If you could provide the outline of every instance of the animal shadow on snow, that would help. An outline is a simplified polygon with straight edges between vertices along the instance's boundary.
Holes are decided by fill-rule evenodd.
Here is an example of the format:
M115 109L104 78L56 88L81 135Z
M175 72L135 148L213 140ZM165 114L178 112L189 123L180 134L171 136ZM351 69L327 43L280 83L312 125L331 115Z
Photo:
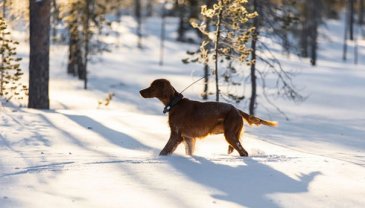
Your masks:
M166 159L171 166L172 166L192 180L204 186L210 187L218 192L218 193L212 195L212 197L217 199L231 202L248 207L280 207L280 205L275 203L269 196L273 194L284 193L290 194L303 193L308 191L308 187L310 183L321 172L313 172L306 174L299 174L298 180L292 178L279 171L274 169L251 158L245 158L244 161L247 164L236 167L214 163L207 159L200 157L195 157L191 160L183 157L172 157ZM237 158L237 160L241 160L241 158ZM190 188L186 187L187 191Z

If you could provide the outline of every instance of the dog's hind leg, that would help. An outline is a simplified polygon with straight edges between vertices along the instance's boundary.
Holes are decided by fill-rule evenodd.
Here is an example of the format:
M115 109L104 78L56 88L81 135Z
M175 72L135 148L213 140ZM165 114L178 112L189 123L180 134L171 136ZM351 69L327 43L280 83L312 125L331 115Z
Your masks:
M195 138L184 137L185 147L186 156L187 155L193 155L195 150L195 146L196 140Z
M225 137L227 141L230 145L231 146L236 150L237 150L240 156L247 157L248 155L247 151L244 149L240 142L238 138L237 139L234 135L226 134L225 133Z
M241 132L243 128L243 122L241 116L237 112L233 111L231 111L224 121L224 135L226 140L229 144L228 153L233 150L229 148L232 147L236 150L237 150L240 156L248 156L248 154L241 144L240 141Z
M228 149L227 153L230 154L233 152L234 148L230 145L228 145Z

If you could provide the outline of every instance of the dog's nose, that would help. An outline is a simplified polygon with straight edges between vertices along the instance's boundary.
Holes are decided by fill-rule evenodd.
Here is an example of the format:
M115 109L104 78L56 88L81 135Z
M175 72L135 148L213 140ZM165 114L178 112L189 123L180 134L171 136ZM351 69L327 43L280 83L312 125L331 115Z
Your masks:
M144 91L145 90L140 90L139 92L141 96L145 98Z

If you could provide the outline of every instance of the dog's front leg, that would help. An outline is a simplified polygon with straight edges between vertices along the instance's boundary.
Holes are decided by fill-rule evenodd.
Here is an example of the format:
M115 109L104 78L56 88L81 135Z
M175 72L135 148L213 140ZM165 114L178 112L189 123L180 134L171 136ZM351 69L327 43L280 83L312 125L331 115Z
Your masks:
M179 132L171 131L171 134L169 139L167 143L163 149L160 153L160 155L167 155L171 154L175 151L177 147L182 141L183 140L180 133Z

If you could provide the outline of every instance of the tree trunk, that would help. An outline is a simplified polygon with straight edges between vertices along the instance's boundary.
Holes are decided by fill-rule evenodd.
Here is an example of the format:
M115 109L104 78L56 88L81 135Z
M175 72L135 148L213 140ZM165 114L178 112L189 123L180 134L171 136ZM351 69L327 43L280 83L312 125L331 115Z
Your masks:
M302 26L300 33L300 53L301 57L308 57L308 38L309 34L308 30L309 20L309 9L307 4L304 4L303 7L303 16L304 20L301 22Z
M318 31L318 27L320 20L320 12L319 10L320 6L319 6L317 1L315 0L310 0L309 2L310 6L311 16L313 19L310 24L310 36L311 58L311 65L314 66L316 65L317 57L317 45Z
M67 73L72 75L75 76L76 76L77 72L77 62L76 58L77 56L76 51L77 53L77 47L78 37L77 30L74 29L74 26L70 25L69 28L69 52L67 69Z
M202 97L203 100L207 100L208 98L208 92L209 76L209 67L206 63L204 66L204 87Z
M86 1L85 10L84 31L84 56L82 60L84 61L83 67L83 75L84 85L84 89L87 89L88 79L87 73L87 69L89 50L89 42L91 37L90 36L89 24L93 10L95 2L93 1L95 0L88 0Z
M311 40L312 38L311 43L311 65L314 66L316 65L317 57L317 35L318 37L317 32L317 28L315 28L312 32L311 37L312 35Z
M252 36L251 46L252 50L251 55L251 80L251 96L249 106L249 111L250 115L255 115L256 101L257 93L257 89L256 66L256 56L256 48L257 40L258 36L259 26L258 18L254 18L253 26L256 28L256 33L253 38ZM258 4L257 0L253 0L253 9L254 11L258 11Z
M343 55L342 57L343 61L346 61L347 57L347 43L349 27L349 10L347 5L347 7L345 17L345 21L344 34L343 51Z
M142 22L141 11L141 0L135 0L135 14L137 22L137 32L138 40L137 44L138 48L142 48L142 34L141 29L142 31L141 26Z
M29 97L28 106L29 108L44 109L49 109L49 59L50 37L50 18L51 0L30 0L30 25L29 23L30 31L30 49L29 72Z
M151 17L153 14L153 1L152 0L148 0L147 2L146 9L146 15L147 17Z
M59 11L58 9L56 0L52 0L51 3L52 10L51 19L51 28L52 26L51 32L52 30L51 36L52 41L56 41L57 39L57 31L56 27L59 20L58 15L59 15Z
M178 0L176 0L176 1L175 5L178 11L179 19L179 23L177 32L178 34L177 41L184 42L185 40L185 32L186 32L184 16L184 5L181 5Z
M2 69L0 73L0 95L3 95L4 85L4 69ZM3 0L3 5L2 5L3 7L2 16L5 21L6 17L6 0ZM3 52L1 55L1 68L3 68L3 66L5 59L4 61L5 57ZM4 41L5 37L4 32L3 30L1 34L2 39L1 44L2 44L1 47L5 46L4 45Z
M203 100L207 100L208 98L209 80L209 68L208 64L205 64L204 67L204 87L202 96ZM208 18L206 18L206 23L207 27L206 28L206 32L210 33L211 31L210 27L211 23L210 19ZM211 0L206 0L206 4L208 8L211 8L213 3L213 1ZM206 47L206 50L210 50L211 46L209 43ZM209 37L205 36L204 37L205 40L209 40Z
M215 75L216 93L216 100L218 103L219 99L219 93L220 95L219 86L219 77L218 68L219 54L218 52L219 48L219 44L221 29L221 25L223 10L225 8L221 8L219 12L218 17L216 28L216 39L214 48L215 54L215 58L214 56L215 62ZM223 1L221 0L221 4L223 5Z
M190 14L188 20L193 19L199 19L200 12L199 1L197 0L189 0L190 8ZM194 29L196 33L199 38L203 38L203 36L202 32L198 29ZM210 3L206 4L209 8L209 4Z
M165 20L166 14L165 14L166 12L165 7L167 2L165 1L167 0L165 0L163 4L161 20L161 24L160 41L160 58L159 65L161 66L163 65L164 57L164 49L165 33L165 24L166 26Z
M85 67L83 58L82 53L82 45L84 40L82 40L81 36L83 35L78 33L80 32L78 31L77 30L78 36L78 37L77 41L75 45L75 55L77 72L79 80L83 80L84 78L85 71Z
M359 8L359 17L358 21L359 25L363 25L364 23L364 16L365 4L365 0L359 0L359 5L360 3Z
M290 56L290 44L289 40L288 35L289 32L284 32L283 35L282 39L283 49L284 54L288 57Z
M306 57L304 58L308 57L308 34L307 29L303 29L301 32L300 37L300 51L301 57Z
M3 8L2 14L3 12L2 16L4 20L6 17L6 8L7 0L3 0L2 8L3 6L2 10Z
M356 64L357 66L358 62L358 44L356 36L354 39L354 64Z
M350 12L349 21L349 38L350 40L354 40L354 0L349 0L349 5L350 3L349 8Z

